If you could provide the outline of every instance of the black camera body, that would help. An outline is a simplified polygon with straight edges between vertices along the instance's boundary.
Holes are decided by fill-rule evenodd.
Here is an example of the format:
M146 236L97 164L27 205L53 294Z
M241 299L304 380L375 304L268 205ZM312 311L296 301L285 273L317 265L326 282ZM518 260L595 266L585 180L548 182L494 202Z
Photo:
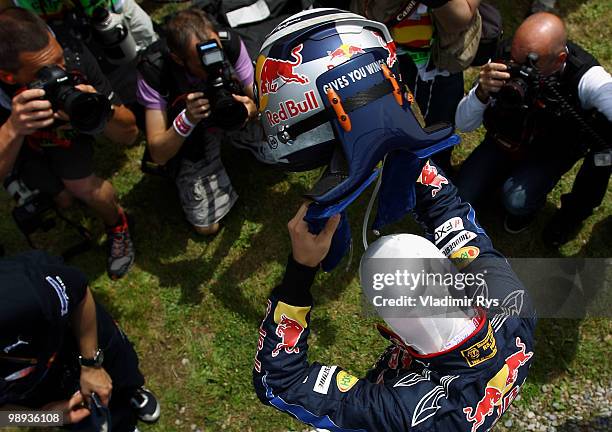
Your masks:
M54 65L41 68L36 75L36 80L28 85L28 89L44 89L46 99L50 101L54 110L64 110L70 118L70 123L74 129L85 134L95 135L103 131L112 114L112 108L110 102L105 96L95 93L82 92L74 87L78 83L63 69Z
M495 96L499 101L508 105L517 107L529 104L534 98L537 89L539 88L541 80L541 75L538 69L535 65L538 60L538 55L534 53L529 53L526 64L521 64L511 61L507 61L503 62L508 68L506 72L510 74L510 79L506 82Z
M54 213L54 204L52 198L35 190L33 191L26 186L20 178L13 174L7 177L4 182L4 186L8 193L12 196L16 203L12 215L19 229L23 232L26 237L40 229L45 232L50 230L55 226Z
M207 73L208 78L205 85L202 89L210 103L211 107L211 120L215 125L228 130L240 128L244 123L248 116L247 110L243 103L236 101L232 96L232 94L242 95L243 93L239 84L233 79L230 66L226 59L222 49L214 38L196 45L196 49L202 65Z

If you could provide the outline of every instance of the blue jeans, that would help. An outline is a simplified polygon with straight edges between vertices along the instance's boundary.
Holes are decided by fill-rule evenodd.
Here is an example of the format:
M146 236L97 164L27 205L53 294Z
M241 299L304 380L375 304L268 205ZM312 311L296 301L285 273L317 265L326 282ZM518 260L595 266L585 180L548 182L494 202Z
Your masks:
M509 214L517 216L525 216L533 214L543 206L549 193L557 183L563 174L569 170L579 160L580 156L570 151L565 152L561 147L557 152L531 154L520 160L511 160L507 153L501 149L493 142L485 139L470 155L463 164L455 182L462 199L476 205L482 200L494 193L497 188L501 186L503 193L503 205Z

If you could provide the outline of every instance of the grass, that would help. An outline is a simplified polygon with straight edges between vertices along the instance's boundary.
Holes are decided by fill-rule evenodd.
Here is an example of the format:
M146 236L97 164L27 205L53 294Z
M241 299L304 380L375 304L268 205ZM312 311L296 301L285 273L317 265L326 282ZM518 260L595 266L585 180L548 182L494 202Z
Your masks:
M102 227L98 220L80 207L68 213L92 228L97 247L72 261L88 274L96 298L108 307L135 344L149 385L160 397L163 408L160 424L140 427L145 431L186 431L194 426L206 431L271 431L304 430L304 426L285 415L264 407L256 400L251 383L251 371L259 324L268 292L281 277L289 247L286 224L300 204L300 196L316 181L316 173L283 174L254 163L247 154L225 148L224 161L241 199L223 222L223 229L215 238L202 238L193 233L184 221L173 187L161 179L144 175L138 170L143 144L126 149L103 142L96 150L98 173L112 181L124 205L135 217L136 264L127 277L114 283L106 277ZM348 269L318 276L314 289L316 304L312 317L311 358L330 364L340 364L358 376L364 374L386 345L373 328L374 320L361 315L361 298L356 272L361 246L355 244L355 256ZM519 404L526 404L543 397L539 389L542 384L574 388L589 379L607 387L610 381L610 336L612 325L609 319L541 320L537 331L537 351L535 363ZM551 257L560 256L611 257L609 216L612 209L609 190L604 203L588 221L577 238L555 253L545 249L538 235L559 203L559 196L570 189L577 166L556 186L534 227L519 236L508 236L500 227L500 210L494 206L479 216L498 248L509 257ZM596 54L608 70L612 70L612 0L560 1L561 11L568 21L571 37ZM13 225L8 210L12 204L4 194L0 198L0 232L8 254L27 249L27 245ZM49 233L35 236L38 242L56 253L78 237L63 226ZM508 35L518 24L528 8L528 0L510 2L495 1L504 15ZM482 130L463 136L464 143L453 155L459 164L480 141ZM353 230L357 238L369 193L365 193L349 212ZM421 232L413 222L407 221L390 228L387 232ZM466 81L470 83L475 71L468 71ZM174 5L165 7L159 14L171 11Z

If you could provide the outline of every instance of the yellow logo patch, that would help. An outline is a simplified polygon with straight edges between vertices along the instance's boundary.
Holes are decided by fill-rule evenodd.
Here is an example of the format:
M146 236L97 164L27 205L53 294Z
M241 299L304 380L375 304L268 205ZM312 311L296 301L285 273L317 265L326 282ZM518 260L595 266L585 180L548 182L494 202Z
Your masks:
M353 376L348 373L344 371L340 371L336 376L336 380L338 389L342 392L346 392L350 390L359 380L357 377Z
M307 324L306 317L311 308L312 307L299 307L290 305L279 301L276 306L274 313L274 321L277 325L281 322L283 315L299 323L304 329L307 328Z
M468 247L463 247L451 254L449 257L457 268L457 269L461 270L466 267L479 256L480 250L478 247L472 246L466 246Z
M461 350L461 354L467 362L470 367L476 366L494 357L497 353L496 342L490 322L488 324L488 329L485 337L481 340L468 348Z

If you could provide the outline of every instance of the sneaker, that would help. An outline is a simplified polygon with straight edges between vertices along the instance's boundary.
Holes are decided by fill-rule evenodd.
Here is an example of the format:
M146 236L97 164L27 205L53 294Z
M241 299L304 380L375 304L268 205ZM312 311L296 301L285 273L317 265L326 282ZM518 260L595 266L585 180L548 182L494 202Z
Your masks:
M557 248L574 238L582 226L583 219L569 215L561 210L558 210L553 216L547 225L542 234L545 245L552 248Z
M522 232L527 229L534 219L534 215L519 216L507 214L504 220L504 227L505 231L511 234L517 234Z
M140 387L135 393L130 402L137 415L140 420L146 423L154 423L160 418L160 405L152 392L144 387Z
M124 276L134 263L135 255L134 246L130 236L127 217L123 211L120 214L120 223L113 227L107 227L108 246L109 252L107 263L107 273L112 280L116 280Z

